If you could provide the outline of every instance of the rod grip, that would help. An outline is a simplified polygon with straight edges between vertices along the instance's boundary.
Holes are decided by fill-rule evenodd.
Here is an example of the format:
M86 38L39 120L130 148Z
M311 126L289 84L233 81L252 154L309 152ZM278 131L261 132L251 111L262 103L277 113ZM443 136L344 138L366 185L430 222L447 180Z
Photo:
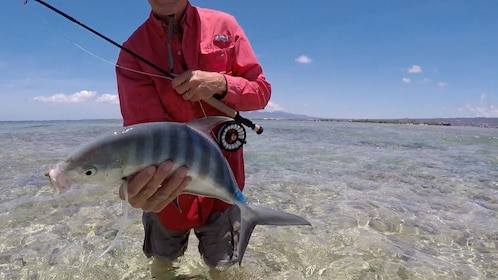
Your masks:
M263 131L263 127L262 127L243 117L236 111L225 104L223 103L219 100L213 97L210 98L203 101L222 112L228 116L241 123L249 127L258 134L261 134Z
M217 99L213 97L212 97L208 99L203 100L207 103L213 107L217 109L227 115L228 117L235 118L238 112L228 106Z

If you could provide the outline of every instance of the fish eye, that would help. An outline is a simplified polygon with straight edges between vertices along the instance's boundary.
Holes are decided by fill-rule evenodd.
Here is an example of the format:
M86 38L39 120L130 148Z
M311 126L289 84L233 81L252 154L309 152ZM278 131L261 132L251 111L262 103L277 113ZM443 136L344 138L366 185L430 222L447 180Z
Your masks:
M85 171L84 174L88 176L91 176L96 174L97 172L96 168L92 167L88 167Z

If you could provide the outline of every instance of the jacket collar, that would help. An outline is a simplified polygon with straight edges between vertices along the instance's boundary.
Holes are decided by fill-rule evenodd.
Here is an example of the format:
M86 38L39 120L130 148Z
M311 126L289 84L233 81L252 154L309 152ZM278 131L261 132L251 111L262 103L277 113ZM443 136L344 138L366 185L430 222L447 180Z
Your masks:
M185 30L185 27L190 27L192 26L195 19L196 12L194 7L188 1L187 6L185 12L181 20L180 19L180 24L183 30ZM158 31L160 35L165 35L167 31L166 25L167 24L162 21L156 18L152 11L151 11L149 15L149 21L151 21L154 27L154 29Z

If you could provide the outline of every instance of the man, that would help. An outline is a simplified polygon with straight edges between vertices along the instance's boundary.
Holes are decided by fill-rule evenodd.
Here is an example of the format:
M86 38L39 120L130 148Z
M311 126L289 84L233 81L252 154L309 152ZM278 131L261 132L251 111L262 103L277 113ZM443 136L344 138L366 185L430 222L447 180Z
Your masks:
M224 114L202 101L214 97L237 111L259 110L265 107L271 95L271 89L243 31L232 16L221 12L192 6L187 0L148 0L152 10L149 17L130 37L124 44L125 47L176 76L172 81L164 78L157 70L123 50L119 56L116 71L121 110L125 126L138 123L162 121L187 122L199 118ZM199 240L199 250L209 268L221 270L237 262L237 237L240 214L237 208L216 199L183 194L179 200L181 212L172 202L191 181L184 166L172 170L173 162L168 160L157 166L148 166L129 181L127 192L130 205L144 210L143 221L145 230L144 253L149 257L153 257L152 272L154 276L171 267L173 260L183 254L187 246L189 233L192 228ZM244 173L243 150L233 152L223 151L242 191L244 185Z

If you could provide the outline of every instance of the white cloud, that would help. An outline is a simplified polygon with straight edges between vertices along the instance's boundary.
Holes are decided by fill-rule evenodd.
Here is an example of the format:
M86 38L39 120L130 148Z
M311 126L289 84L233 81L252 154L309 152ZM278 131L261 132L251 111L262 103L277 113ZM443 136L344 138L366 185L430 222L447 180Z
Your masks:
M93 91L82 90L82 91L74 93L69 95L61 93L49 96L38 96L33 98L33 100L42 102L51 103L79 103L87 101L93 101L101 103L119 104L119 100L118 95L104 94L97 97L97 92Z
M308 64L312 62L312 59L305 55L302 55L295 59L296 62L303 64Z
M97 102L104 103L115 104L119 104L119 99L118 95L104 94L100 96L96 99Z
M412 66L409 70L408 68L408 73L420 73L422 72L422 68L418 65L412 65Z
M431 79L427 78L425 78L420 81L422 84L429 84L431 81Z
M407 83L405 84L411 83L411 79L407 78L404 78L402 79L403 83Z
M54 103L77 103L86 101L92 99L96 96L96 92L83 90L70 95L62 94L57 94L50 96L38 96L33 98L34 100L43 102Z
M482 107L474 107L470 105L465 105L464 109L463 110L471 112L475 117L498 117L498 107L497 107L493 105Z
M486 99L486 94L481 94L480 97L480 101L484 101L485 97Z
M437 85L439 88L443 88L447 87L448 84L445 82L441 82L437 83Z
M271 101L267 104L267 105L264 111L274 112L275 111L285 111L285 108L282 106Z

